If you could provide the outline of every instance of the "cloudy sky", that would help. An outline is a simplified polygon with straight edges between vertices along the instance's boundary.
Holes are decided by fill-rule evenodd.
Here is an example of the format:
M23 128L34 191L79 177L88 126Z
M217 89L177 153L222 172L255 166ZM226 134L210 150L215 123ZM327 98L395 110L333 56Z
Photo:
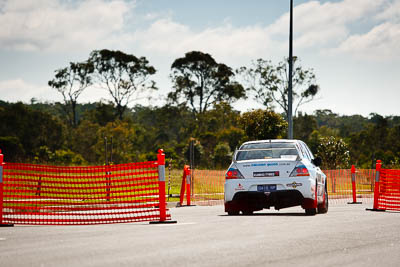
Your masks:
M142 100L142 104L160 105L171 88L169 77L171 63L186 52L194 50L210 53L216 60L233 68L250 65L251 61L260 58L271 60L276 64L288 55L289 1L279 0L135 0L0 0L0 100L29 102L33 98L43 101L61 101L61 95L47 86L48 80L52 79L56 69L68 66L69 62L86 60L91 51L97 49L116 49L139 56L145 56L158 71L154 77L160 90L152 101ZM385 115L400 115L400 0L294 0L294 55L300 58L304 67L314 69L321 92L315 101L299 108L304 112L311 113L317 109L329 109L343 115L360 114L366 116L373 112ZM90 88L80 97L79 102L90 102L109 98L106 92L97 88ZM257 106L251 99L234 104L236 108L243 111Z

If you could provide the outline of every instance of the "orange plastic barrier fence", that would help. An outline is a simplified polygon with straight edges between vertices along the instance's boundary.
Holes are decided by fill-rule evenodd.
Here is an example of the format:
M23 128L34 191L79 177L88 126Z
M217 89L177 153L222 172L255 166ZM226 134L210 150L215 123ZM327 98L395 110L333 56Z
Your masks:
M193 174L194 188L192 194L192 199L195 204L202 205L200 204L209 205L219 204L223 203L224 194L225 170L195 170ZM338 170L326 170L322 171L327 175L327 184L330 201L336 203L346 203L352 199L353 199L353 190L351 169L342 169ZM372 201L373 197L374 188L375 170L369 169L357 169L355 175L355 184L357 189L356 194L357 198L366 201Z
M83 167L61 167L29 164L3 163L3 175L0 179L0 224L59 225L75 225L120 223L144 221L161 221L170 220L171 216L167 213L165 197L165 180L160 179L163 174L162 150L157 161L153 161L105 166Z
M378 199L376 208L379 210L391 210L400 211L400 170L386 169L381 169L380 172L378 195Z
M354 199L353 191L352 174L351 169L340 169L338 170L323 170L327 177L327 186L329 197L332 200L339 202L340 199L347 199L345 200ZM356 169L355 174L355 180L354 184L356 189L356 195L358 199L365 199L372 200L373 196L374 188L375 170L369 169Z
M194 183L193 188L193 202L200 205L203 204L208 205L223 204L224 194L225 170L196 170L192 172L194 177L193 179Z

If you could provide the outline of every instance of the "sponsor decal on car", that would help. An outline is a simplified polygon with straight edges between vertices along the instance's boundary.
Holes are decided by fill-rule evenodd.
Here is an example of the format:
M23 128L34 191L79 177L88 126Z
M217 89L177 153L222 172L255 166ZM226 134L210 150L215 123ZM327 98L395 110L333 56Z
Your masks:
M314 194L315 192L315 187L313 184L311 187L311 193Z
M302 186L302 183L298 183L294 181L293 183L290 183L285 186L295 188Z
M239 183L237 187L236 186L235 191L240 191L245 190L243 186Z
M266 171L262 172L253 172L253 177L270 177L279 176L279 171Z
M266 164L264 163L255 163L250 165L253 167L262 166L266 166Z

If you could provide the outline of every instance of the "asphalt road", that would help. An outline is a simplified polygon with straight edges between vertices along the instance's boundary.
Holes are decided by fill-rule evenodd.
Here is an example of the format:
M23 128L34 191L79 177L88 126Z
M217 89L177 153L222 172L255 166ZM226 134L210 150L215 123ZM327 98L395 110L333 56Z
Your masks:
M197 206L171 209L172 217L179 223L166 225L152 225L145 223L87 226L16 226L12 228L0 228L0 267L26 266L247 266L400 266L400 212L378 212L364 211L372 205L341 205L331 206L327 215L305 216L301 208L284 209L278 212L265 210L252 216L226 216L222 206L206 207Z

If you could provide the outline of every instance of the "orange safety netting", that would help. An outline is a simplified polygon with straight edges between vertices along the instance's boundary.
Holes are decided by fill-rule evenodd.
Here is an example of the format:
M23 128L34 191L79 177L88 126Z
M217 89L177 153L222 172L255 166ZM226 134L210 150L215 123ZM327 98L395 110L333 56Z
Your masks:
M147 162L123 164L107 166L83 167L65 167L11 163L5 163L3 173L3 206L2 223L53 225L72 225L121 223L143 221L153 221L160 220L160 208L158 166L157 160ZM171 219L168 213L166 219Z
M218 204L223 203L224 193L225 171L221 170L193 170L193 180L194 184L192 194L193 201L197 204ZM352 188L351 169L341 169L337 170L322 170L327 176L327 187L330 200L334 202L347 202L352 198ZM375 173L375 170L371 169L357 169L356 174L356 190L357 198L372 200L373 198ZM178 177L175 179L182 179Z
M331 200L348 199L352 197L352 188L351 169L339 169L337 170L323 170L327 177L327 188L329 196ZM374 190L375 170L371 169L357 169L355 175L355 181L357 198L367 198L372 199Z
M219 170L194 170L193 175L193 201L199 204L203 203L208 205L211 204L221 204L224 197L224 193L225 171Z
M381 169L379 183L379 193L377 209L388 210L393 210L400 211L400 170L385 169Z

